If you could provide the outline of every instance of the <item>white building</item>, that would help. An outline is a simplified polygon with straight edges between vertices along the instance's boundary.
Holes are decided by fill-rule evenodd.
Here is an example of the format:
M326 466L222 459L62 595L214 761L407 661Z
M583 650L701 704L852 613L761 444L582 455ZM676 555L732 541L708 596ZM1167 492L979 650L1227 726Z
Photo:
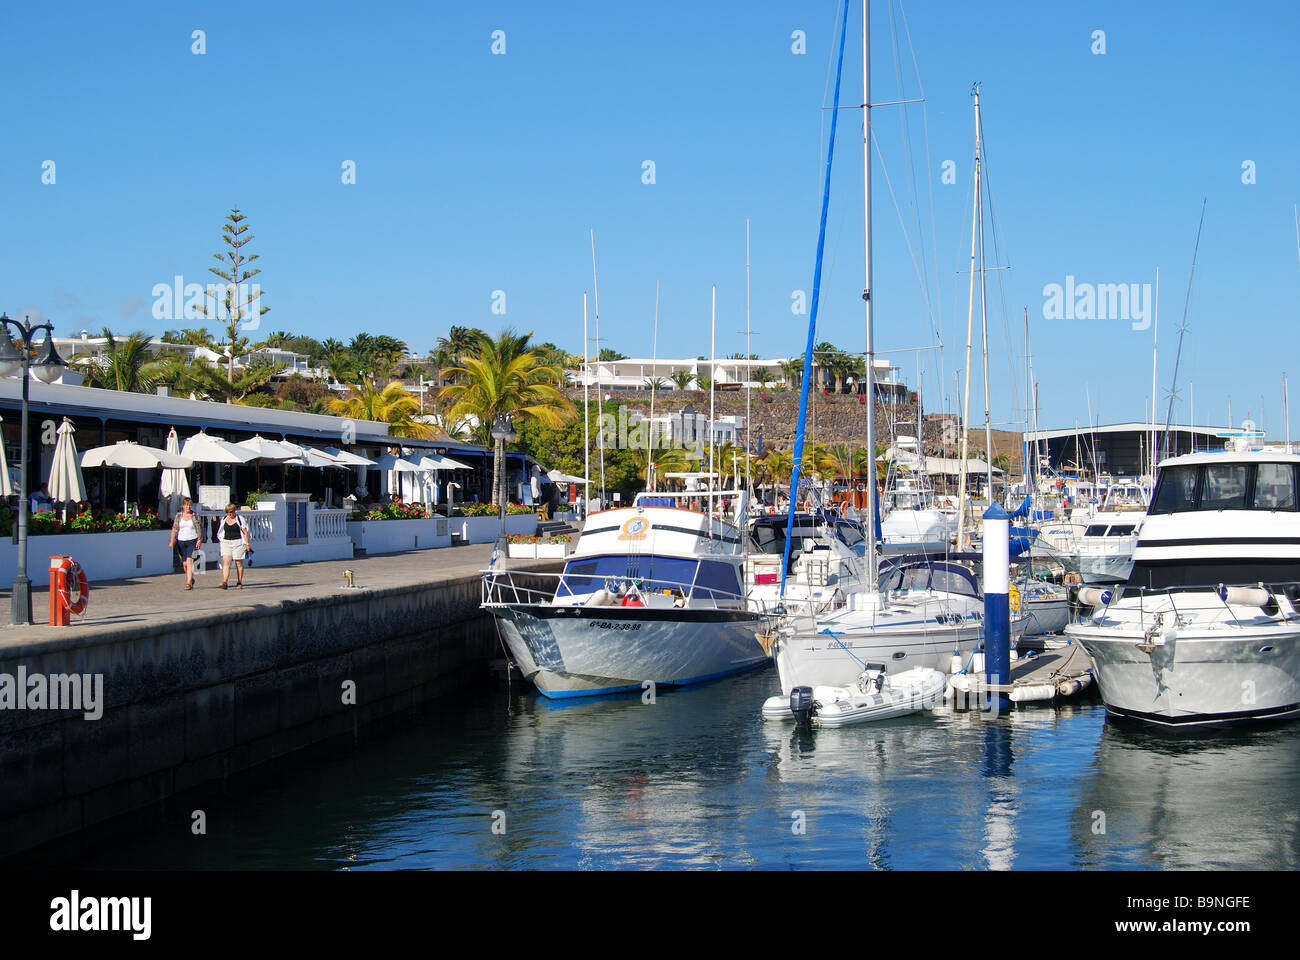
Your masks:
M627 358L614 361L590 361L586 373L580 369L567 372L573 386L587 385L608 390L633 390L646 389L650 380L662 380L661 389L673 390L678 389L671 379L673 375L684 371L693 377L687 389L701 389L697 377L711 377L720 390L738 390L746 387L759 388L790 384L780 365L788 359L751 360L718 358L712 361L692 358L680 359ZM886 402L896 402L907 394L906 386L900 378L900 369L886 360L877 357L874 366L877 395Z

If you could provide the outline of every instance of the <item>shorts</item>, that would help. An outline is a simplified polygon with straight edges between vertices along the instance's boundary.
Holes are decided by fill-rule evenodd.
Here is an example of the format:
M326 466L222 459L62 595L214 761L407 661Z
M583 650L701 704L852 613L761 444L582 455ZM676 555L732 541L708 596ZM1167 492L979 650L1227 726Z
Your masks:
M177 548L182 562L191 559L197 548L198 542L197 538L188 540L177 540Z
M229 558L238 561L244 561L246 554L246 544L241 540L231 541L222 539L221 544L221 554L222 558Z

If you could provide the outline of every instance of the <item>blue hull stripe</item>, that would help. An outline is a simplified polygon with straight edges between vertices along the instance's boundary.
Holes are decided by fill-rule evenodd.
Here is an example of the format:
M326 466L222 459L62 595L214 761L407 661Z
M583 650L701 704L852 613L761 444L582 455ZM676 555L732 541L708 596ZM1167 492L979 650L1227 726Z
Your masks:
M656 689L668 689L700 683L729 676L756 668L768 662L768 658L765 656L727 670L685 679L666 681L654 681ZM556 691L546 690L537 685L538 691L550 699L566 699L629 692L641 692L644 688L642 683L591 689Z

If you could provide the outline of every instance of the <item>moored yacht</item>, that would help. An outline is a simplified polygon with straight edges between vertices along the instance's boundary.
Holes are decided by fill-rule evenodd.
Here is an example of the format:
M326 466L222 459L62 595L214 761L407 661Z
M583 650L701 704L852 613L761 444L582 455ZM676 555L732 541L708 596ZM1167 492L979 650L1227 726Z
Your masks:
M1300 456L1265 451L1230 451L1176 457L1161 464L1156 490L1133 557L1133 568L1123 588L1097 593L1100 604L1090 617L1066 628L1068 635L1081 641L1094 661L1100 692L1110 713L1178 726L1300 716L1300 508Z
M520 670L548 698L582 696L695 684L762 665L767 657L755 638L765 618L745 597L743 532L714 508L725 499L741 505L735 514L744 518L744 495L739 492L697 491L684 494L641 493L631 506L593 513L586 520L576 550L559 576L489 570L483 577L483 607L496 618L504 641Z

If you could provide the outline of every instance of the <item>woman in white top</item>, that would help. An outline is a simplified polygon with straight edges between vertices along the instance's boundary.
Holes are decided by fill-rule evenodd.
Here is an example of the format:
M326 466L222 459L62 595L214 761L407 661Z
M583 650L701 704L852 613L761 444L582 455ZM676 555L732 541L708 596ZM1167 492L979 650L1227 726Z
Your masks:
M181 511L174 517L170 541L173 548L179 550L186 575L186 583L184 589L189 590L194 586L194 555L203 542L203 523L200 517L193 512L191 498L185 498L182 502Z
M219 522L218 537L220 544L222 567L222 580L220 584L221 589L227 589L231 562L236 566L237 579L236 589L242 589L245 556L252 551L249 528L243 517L239 515L235 504L230 503L225 506L226 516Z

